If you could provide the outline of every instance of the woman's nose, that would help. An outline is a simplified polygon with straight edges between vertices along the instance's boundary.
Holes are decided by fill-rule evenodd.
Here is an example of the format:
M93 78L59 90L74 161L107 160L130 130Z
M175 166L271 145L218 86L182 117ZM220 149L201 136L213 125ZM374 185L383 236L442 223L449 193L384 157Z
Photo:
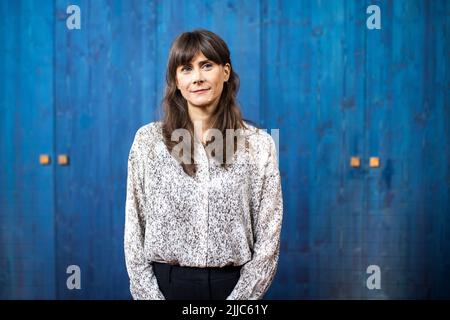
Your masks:
M193 82L195 83L204 81L203 76L200 70L194 70L193 73Z

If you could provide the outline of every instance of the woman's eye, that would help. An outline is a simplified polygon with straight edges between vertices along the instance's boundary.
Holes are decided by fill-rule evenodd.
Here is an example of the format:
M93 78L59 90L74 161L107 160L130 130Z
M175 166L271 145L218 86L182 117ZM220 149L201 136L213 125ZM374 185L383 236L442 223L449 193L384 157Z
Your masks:
M191 67L187 66L183 66L181 69L182 72L190 71L191 69ZM210 63L206 63L201 67L208 69L210 69L213 65Z

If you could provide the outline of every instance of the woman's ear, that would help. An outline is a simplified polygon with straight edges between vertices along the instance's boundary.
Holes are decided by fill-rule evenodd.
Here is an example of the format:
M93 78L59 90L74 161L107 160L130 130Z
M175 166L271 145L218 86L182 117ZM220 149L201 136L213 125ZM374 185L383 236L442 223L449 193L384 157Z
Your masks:
M223 68L224 74L224 78L225 82L228 81L231 73L231 67L229 63L226 63Z

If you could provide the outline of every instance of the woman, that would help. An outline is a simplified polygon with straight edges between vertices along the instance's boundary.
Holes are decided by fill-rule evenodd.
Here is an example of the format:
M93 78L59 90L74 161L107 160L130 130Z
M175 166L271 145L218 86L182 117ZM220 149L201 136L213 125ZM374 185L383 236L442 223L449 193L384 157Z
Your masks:
M195 30L178 35L170 50L166 76L167 85L163 102L165 115L163 120L149 123L137 130L128 159L128 170L124 246L131 293L134 299L262 299L272 281L277 269L283 208L281 187L275 143L270 135L243 120L236 99L240 79L232 69L229 50L225 42L215 34L206 30Z

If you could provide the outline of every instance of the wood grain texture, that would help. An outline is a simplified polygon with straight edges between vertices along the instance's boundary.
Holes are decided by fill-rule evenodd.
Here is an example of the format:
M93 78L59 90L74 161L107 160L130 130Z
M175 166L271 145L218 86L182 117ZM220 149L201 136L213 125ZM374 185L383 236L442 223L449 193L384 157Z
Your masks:
M87 299L130 299L123 254L123 232L127 157L136 129L160 117L168 50L178 33L204 27L220 35L229 45L233 66L242 81L238 99L245 118L252 120L268 130L279 129L279 157L285 208L279 268L266 299L329 299L450 298L450 82L449 75L450 53L450 3L444 0L346 1L321 0L249 1L138 1L100 0L0 1L0 187L0 298ZM81 267L82 290L68 290L66 268L73 263ZM81 30L67 30L66 9L70 3L81 7ZM374 3L381 8L381 30L368 30L366 8ZM366 286L368 265L378 265L381 270L381 290L369 290ZM52 162L44 167L39 164L39 154L49 154ZM57 165L58 154L68 154L68 166ZM379 167L369 167L369 157L380 157ZM351 157L360 157L360 167L350 167Z

